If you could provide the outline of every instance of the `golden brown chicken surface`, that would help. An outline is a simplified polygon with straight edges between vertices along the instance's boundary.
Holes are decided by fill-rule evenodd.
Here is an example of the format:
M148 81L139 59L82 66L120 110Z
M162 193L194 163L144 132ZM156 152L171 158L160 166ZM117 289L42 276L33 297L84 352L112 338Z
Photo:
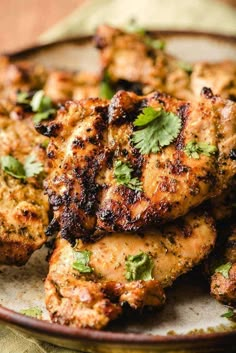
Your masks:
M56 247L50 261L49 273L45 282L46 298L46 305L53 322L79 327L87 327L100 329L123 312L123 303L128 303L134 310L147 306L159 306L163 304L165 299L161 286L170 286L177 277L186 272L208 255L214 245L216 234L213 221L209 216L201 213L193 213L173 224L164 226L158 229L147 230L142 234L118 233L107 235L93 244L83 244L80 239L74 248L64 239L58 238ZM81 264L76 262L78 254L85 253L90 255L87 264L92 271L85 273L85 268L76 268ZM142 276L147 276L147 271L150 277L144 281Z
M45 184L49 198L54 210L54 218L60 225L62 236L72 240L78 237L90 238L91 234L101 232L133 231L154 223L162 223L179 217L206 200L221 193L229 184L236 171L234 152L236 145L236 105L230 101L226 101L212 95L211 91L206 89L199 102L180 101L160 93L155 93L141 98L133 93L121 91L114 96L110 103L106 100L92 99L67 103L65 108L60 111L56 119L40 128L43 133L51 137L48 151L49 165L51 172ZM172 113L171 119L179 119L181 127L177 137L172 143L156 152L144 153L131 139L139 128L134 127L134 119L148 107L155 111L159 109L166 114ZM191 145L212 147L213 153L192 154ZM155 135L144 135L142 142L146 148L156 148ZM132 172L132 179L129 183L119 178L124 165L126 169L122 179L127 177L127 165Z
M218 263L217 268L214 269L215 271L211 278L211 294L219 301L225 304L232 305L236 305L236 226L234 220L232 225L226 224L225 223L225 227L230 228L230 235L227 239L225 243L220 247L219 251L215 254L215 258L209 260L214 263L214 259ZM229 232L229 230L225 228L225 232Z
M147 94L156 90L165 92L179 98L190 98L192 95L190 89L190 76L188 71L184 67L183 62L175 58L163 51L160 40L160 48L158 48L158 41L147 34L141 33L130 33L104 25L103 25L98 28L95 38L95 44L100 51L101 59L101 65L103 70L109 79L109 84L113 87L115 91L119 88L134 92L138 94Z
M20 106L15 106L8 102L0 102L0 155L1 159L0 168L0 263L7 264L22 265L28 260L33 251L41 247L46 240L45 231L48 224L48 212L49 208L47 196L43 193L43 173L33 177L19 179L8 173L3 167L2 157L7 156L13 157L23 164L30 155L36 162L44 163L46 155L44 143L47 139L41 136L35 131L32 118L25 116ZM10 171L15 172L9 164Z

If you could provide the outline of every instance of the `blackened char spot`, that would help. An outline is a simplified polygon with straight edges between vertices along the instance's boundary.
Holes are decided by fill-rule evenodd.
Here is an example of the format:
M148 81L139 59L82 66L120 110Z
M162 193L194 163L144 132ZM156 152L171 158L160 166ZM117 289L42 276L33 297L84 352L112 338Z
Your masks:
M167 165L169 168L171 173L176 175L180 175L188 172L190 168L187 166L182 164L181 160L178 159L173 162L175 163L173 163L169 161L167 164Z
M230 152L229 156L231 160L236 160L236 149L232 149Z
M37 132L45 136L50 137L56 137L58 133L61 128L62 125L58 123L53 123L48 125L40 124L35 125L35 128Z
M182 122L182 128L180 133L176 141L176 147L178 150L182 150L184 147L184 139L183 134L184 128L186 124L187 118L188 120L189 111L189 107L190 107L189 103L185 103L181 105L180 105L178 109L177 110L178 116L181 118Z
M213 97L213 93L211 89L206 87L203 87L201 91L201 95L208 99L211 99Z
M57 219L54 218L49 224L45 233L46 233L47 236L51 236L55 234L60 230L60 226L57 220Z

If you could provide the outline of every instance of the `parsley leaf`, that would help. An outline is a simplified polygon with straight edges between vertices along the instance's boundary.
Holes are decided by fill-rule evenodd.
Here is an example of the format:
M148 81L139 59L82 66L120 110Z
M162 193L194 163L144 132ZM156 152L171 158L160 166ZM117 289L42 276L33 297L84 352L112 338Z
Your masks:
M39 319L41 319L42 315L42 310L40 308L36 307L31 307L33 308L23 309L19 311L19 312L24 315Z
M91 251L83 250L85 251L74 251L73 254L75 260L73 263L73 268L81 273L89 273L93 272L93 268L90 267L89 264L90 257L91 253Z
M4 172L18 179L26 179L27 177L31 177L40 174L43 170L43 166L40 162L36 161L35 156L31 155L27 158L24 164L24 166L19 160L9 155L1 157L1 166Z
M1 166L4 172L18 179L25 179L25 172L23 164L15 158L9 155L7 156L2 156L1 159Z
M229 272L232 266L232 263L229 262L220 266L215 269L215 273L221 273L225 278L229 278Z
M99 96L102 98L107 99L111 99L115 93L115 92L111 86L110 79L110 77L107 71L106 73L105 71L103 79L100 85L100 91Z
M234 319L235 315L235 314L234 310L230 309L227 310L229 311L225 313L220 316L228 319Z
M26 160L24 166L25 173L26 177L32 177L39 174L43 171L43 167L42 163L38 162L35 157L34 155L30 155Z
M217 147L208 143L203 142L189 141L184 150L185 153L190 157L195 159L199 159L200 158L200 154L202 154L209 157L217 152Z
M125 276L128 281L139 280L145 280L145 281L153 279L152 272L154 266L153 259L147 254L142 252L136 255L130 255L127 257L126 264L126 272Z
M180 131L181 127L181 118L174 114L164 111L163 109L159 110L149 107L149 109L144 108L141 114L137 118L134 122L134 126L138 126L147 125L142 129L134 132L133 134L132 141L137 149L139 149L142 154L156 153L160 151L161 147L168 146L178 135Z
M142 184L138 179L137 177L133 178L132 177L131 175L133 171L132 167L127 163L123 163L122 161L116 161L114 167L114 172L115 178L118 184L120 185L124 185L133 190L143 191L142 190Z
M183 69L184 71L190 74L190 72L191 74L193 70L193 66L191 64L184 61L178 61L178 64L179 68Z

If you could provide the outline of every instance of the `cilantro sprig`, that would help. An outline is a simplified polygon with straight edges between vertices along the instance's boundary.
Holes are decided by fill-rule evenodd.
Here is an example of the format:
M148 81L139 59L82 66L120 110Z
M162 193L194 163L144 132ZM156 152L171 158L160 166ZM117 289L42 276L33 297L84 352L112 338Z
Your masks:
M75 261L74 261L72 266L73 268L81 273L89 273L93 272L93 269L89 264L91 253L92 255L91 251L85 250L83 251L73 251L73 256Z
M43 171L43 164L37 161L35 156L31 155L27 157L24 164L23 164L17 159L12 156L8 155L6 156L2 156L0 160L1 167L4 172L9 175L10 175L15 178L24 180L27 178L35 176L39 174Z
M17 95L17 103L22 104L26 104L30 106L33 113L35 113L33 117L33 120L35 124L39 123L43 120L45 120L49 118L56 113L56 110L50 97L46 96L43 90L39 90L31 97L29 93L25 92L19 92Z
M132 141L137 149L143 154L156 153L160 151L162 147L170 145L178 135L181 129L181 121L180 117L173 113L167 112L160 108L156 109L148 107L143 109L142 113L138 115L137 119L134 122L134 126L143 127L143 128L134 132L132 137Z
M114 167L114 175L116 180L119 185L124 185L129 188L133 190L142 191L142 184L137 177L133 177L132 179L133 168L132 168L129 163L125 163L119 160L115 162Z
M236 315L235 311L231 308L229 308L228 311L222 314L221 317L226 318L232 321L236 321Z
M217 150L217 147L208 143L203 142L191 141L186 144L184 151L190 158L197 159L199 159L201 154L202 154L209 157L212 155L216 154Z
M227 263L220 266L215 269L215 273L221 273L224 277L228 279L229 277L229 272L232 266L232 263L230 262Z
M154 265L153 259L152 258L149 254L142 252L138 253L140 254L134 255L129 255L126 260L125 267L126 265L126 272L125 276L128 281L140 280L144 280L146 281L151 280L153 279L152 272Z
M39 319L41 319L43 311L42 313L42 310L38 307L31 307L33 308L23 309L18 312L24 315Z

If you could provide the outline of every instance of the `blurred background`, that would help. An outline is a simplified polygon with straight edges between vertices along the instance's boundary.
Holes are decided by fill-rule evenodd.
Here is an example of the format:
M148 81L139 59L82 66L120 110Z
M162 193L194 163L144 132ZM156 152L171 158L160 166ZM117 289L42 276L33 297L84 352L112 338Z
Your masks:
M131 18L135 18L140 25L150 28L181 29L201 30L236 35L236 0L128 0L27 0L0 0L0 52L11 52L22 48L27 47L39 42L43 43L68 37L76 36L79 34L91 33L99 23L104 22L116 25L123 25Z

